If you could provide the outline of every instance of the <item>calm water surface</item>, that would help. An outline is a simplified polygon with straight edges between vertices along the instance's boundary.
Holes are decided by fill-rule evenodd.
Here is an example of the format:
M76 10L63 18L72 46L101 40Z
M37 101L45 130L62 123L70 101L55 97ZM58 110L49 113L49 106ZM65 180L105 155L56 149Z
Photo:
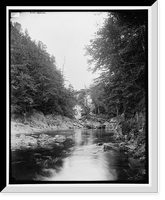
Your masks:
M128 169L127 158L125 154L117 151L112 150L108 151L104 151L103 147L103 143L110 142L115 143L112 137L112 133L105 132L104 130L85 130L77 129L79 130L60 131L56 131L48 132L44 133L53 137L58 134L59 135L63 135L67 138L65 142L59 144L59 146L55 145L45 148L23 149L12 151L11 156L11 167L12 177L16 180L26 180L49 181L105 181L127 180L127 171ZM36 134L35 137L37 137L41 134Z

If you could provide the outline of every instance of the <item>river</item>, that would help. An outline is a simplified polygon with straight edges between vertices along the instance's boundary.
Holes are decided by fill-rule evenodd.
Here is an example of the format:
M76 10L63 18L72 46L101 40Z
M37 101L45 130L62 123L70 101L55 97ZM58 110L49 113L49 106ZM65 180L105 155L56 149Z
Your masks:
M115 143L113 137L113 133L106 132L105 130L96 130L88 129L90 130L75 129L77 130L59 131L51 131L44 133L52 137L58 134L65 136L66 140L58 145L48 146L43 148L39 147L37 148L33 148L17 149L11 152L11 166L10 170L11 172L12 180L19 181L98 181L122 181L127 180L129 167L127 163L127 156L122 152L114 150L104 151L103 145L108 142ZM32 136L39 137L39 132Z

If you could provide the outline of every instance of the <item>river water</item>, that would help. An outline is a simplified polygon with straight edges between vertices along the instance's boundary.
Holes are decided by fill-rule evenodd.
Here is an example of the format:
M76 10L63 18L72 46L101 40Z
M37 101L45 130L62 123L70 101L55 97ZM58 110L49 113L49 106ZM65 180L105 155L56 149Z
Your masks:
M11 152L11 175L13 180L20 181L118 181L127 180L129 167L127 163L127 156L123 153L119 151L114 150L104 151L104 143L110 142L115 143L113 137L113 133L106 132L105 130L94 130L90 129L88 130L76 129L78 130L60 131L55 131L44 133L52 137L56 135L63 135L67 138L64 142L57 145L44 147L18 149ZM39 132L34 136L39 138Z

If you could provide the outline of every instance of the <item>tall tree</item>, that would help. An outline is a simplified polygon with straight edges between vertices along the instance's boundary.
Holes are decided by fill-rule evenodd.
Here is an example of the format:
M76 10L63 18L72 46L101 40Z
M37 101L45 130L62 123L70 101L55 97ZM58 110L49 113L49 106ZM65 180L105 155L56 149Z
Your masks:
M139 110L144 110L145 108L146 77L146 71L147 37L147 11L122 11L118 12L112 12L108 13L108 16L104 23L103 27L99 29L95 37L91 42L90 45L86 46L86 54L90 57L88 61L93 66L88 68L94 72L98 70L100 71L100 75L97 81L97 85L104 85L104 94L104 98L103 102L106 104L109 113L115 109L116 111L116 115L123 113L131 114Z
M54 56L50 56L46 49L46 45L40 41L38 42L32 41L29 35L27 29L23 34L20 24L16 23L10 25L11 32L10 43L10 53L11 57L10 61L11 77L11 108L12 113L22 114L34 109L40 111L41 111L45 114L54 113L68 116L70 117L74 115L73 109L75 102L74 91L69 88L66 88L64 82L65 82L64 77L60 70L57 68Z

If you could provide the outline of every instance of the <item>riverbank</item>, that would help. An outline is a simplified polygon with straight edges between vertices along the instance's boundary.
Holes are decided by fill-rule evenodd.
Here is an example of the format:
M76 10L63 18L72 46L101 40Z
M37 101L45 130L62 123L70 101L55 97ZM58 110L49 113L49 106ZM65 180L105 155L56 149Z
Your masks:
M113 137L114 139L117 143L117 145L111 144L113 143L108 143L104 144L104 149L105 151L110 150L115 150L124 152L127 155L128 159L128 166L129 166L131 170L131 174L129 176L129 180L133 181L136 180L146 180L147 174L147 165L148 167L147 160L147 140L146 123L146 119L144 114L140 113L141 114L137 115L133 118L126 120L122 121L118 121L122 129L122 134L114 134ZM122 173L126 173L128 172L124 172Z
M142 180L146 179L147 172L146 153L146 141L145 126L145 122L143 117L129 121L123 121L123 118L118 119L112 118L114 119L103 118L96 116L87 120L86 118L80 119L72 119L62 116L58 115L43 115L43 113L38 113L36 112L24 118L12 118L11 123L11 150L14 151L20 149L33 149L38 148L51 149L54 145L62 148L65 141L69 138L72 140L73 136L68 134L68 130L77 129L106 129L104 130L113 133L113 141L108 141L105 143L98 143L99 146L102 146L102 151L112 151L123 152L128 158L128 165L130 174L129 175L129 181ZM45 133L51 131L57 131L55 136L45 134ZM67 134L64 136L61 131L67 132ZM128 176L127 171L122 172Z
M44 114L40 112L37 112L30 115L25 118L12 118L11 123L11 134L32 134L38 132L56 130L65 130L70 129L81 128L83 127L83 123L75 119L71 119L63 116L57 115L44 115Z
M41 147L39 146L46 148L51 148L51 144L58 142L56 138L46 137L45 133L51 131L59 131L59 134L61 134L61 131L64 131L76 129L105 129L109 131L115 132L114 126L113 128L114 123L113 121L111 127L110 124L111 124L106 117L94 116L89 119L84 118L78 119L71 119L67 117L58 115L44 115L43 113L39 112L34 112L32 113L25 116L27 117L24 117L18 116L14 118L12 115L11 124L11 149L13 150L17 149L32 148L32 149L38 146ZM35 133L39 133L39 138L33 137L37 134Z
M59 115L55 115L49 114L50 115L45 115L41 112L34 112L24 117L19 116L15 117L11 117L11 134L31 134L39 132L56 130L62 130L77 129L81 128L88 129L104 129L109 130L118 134L119 130L117 126L117 121L112 120L114 119L109 119L104 116L100 117L101 116L91 116L88 120L84 117L80 119L70 118L63 116Z
M89 119L84 118L78 119L71 119L67 117L58 115L45 115L41 112L34 112L24 117L11 117L11 136L15 135L30 134L41 133L49 131L67 130L74 129L104 129L110 132L114 133L114 140L119 143L118 149L126 152L133 155L133 157L140 157L144 161L144 154L146 146L145 121L144 116L138 117L138 119L131 119L131 121L125 121L122 117L109 119L105 117L94 116ZM108 143L105 149L112 148Z

